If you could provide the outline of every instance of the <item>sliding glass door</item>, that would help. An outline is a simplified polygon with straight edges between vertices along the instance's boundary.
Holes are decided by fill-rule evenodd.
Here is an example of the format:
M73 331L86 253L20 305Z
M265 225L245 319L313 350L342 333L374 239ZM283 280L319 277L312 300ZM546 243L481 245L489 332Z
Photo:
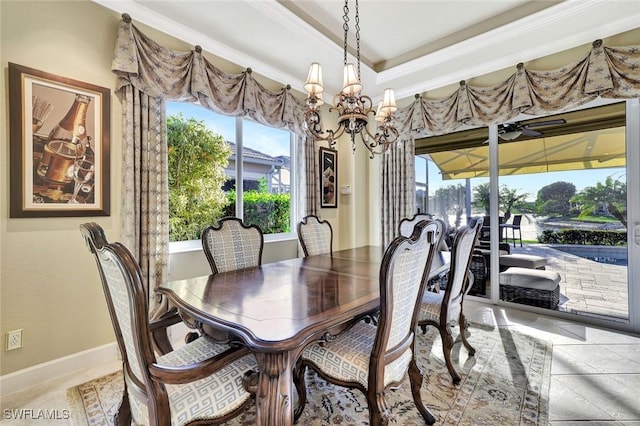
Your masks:
M640 135L640 116L638 99L587 108L546 117L525 118L489 128L475 129L417 141L416 145L419 206L438 217L444 217L452 229L465 223L469 216L485 216L485 229L472 266L475 274L484 275L482 286L472 290L473 296L527 310L544 310L553 315L566 316L623 329L640 330L640 267L627 259L640 258Z

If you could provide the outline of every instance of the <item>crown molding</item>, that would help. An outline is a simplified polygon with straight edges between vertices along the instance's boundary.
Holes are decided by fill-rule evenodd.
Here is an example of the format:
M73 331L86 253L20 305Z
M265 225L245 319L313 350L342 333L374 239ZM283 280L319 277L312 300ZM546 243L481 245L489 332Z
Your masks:
M561 3L538 12L527 17L487 32L464 41L378 73L376 84L382 84L452 61L471 55L483 49L492 48L503 43L512 42L515 38L532 33L538 33L552 24L565 21L575 23L578 15L602 7L612 7L610 1L600 0L589 0L577 1L573 0ZM640 20L640 9L636 4L635 11L621 20L607 22L602 20L598 27L589 26L579 33L557 39L552 43L547 43L522 51L518 59L514 61L513 57L497 60L488 61L486 66L468 68L466 77L462 78L469 78L508 67L517 63L542 57L583 44L589 43L596 39L615 34L638 27ZM441 79L432 80L433 84L427 84L432 88L441 87L461 79L459 72L456 78L445 84L434 82ZM606 11L598 11L597 16L607 16ZM622 7L618 1L616 7ZM489 67L490 62L495 65ZM595 32L600 35L594 36Z
M136 21L190 44L201 46L203 50L236 64L244 68L250 67L254 72L278 82L289 84L293 87L300 87L304 86L304 81L253 57L209 37L204 34L168 18L149 9L132 0L90 0L118 13L127 13Z

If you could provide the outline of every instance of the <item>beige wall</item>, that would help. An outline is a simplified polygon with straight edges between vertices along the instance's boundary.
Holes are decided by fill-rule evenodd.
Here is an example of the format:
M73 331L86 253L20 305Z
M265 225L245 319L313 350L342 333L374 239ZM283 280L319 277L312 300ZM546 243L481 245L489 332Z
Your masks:
M0 189L0 331L2 335L2 346L0 350L0 376L112 342L114 337L94 262L84 245L78 229L80 224L87 221L96 221L104 228L110 241L118 240L120 235L121 104L113 92L116 80L110 69L119 15L87 0L77 1L1 1L0 5L1 31L1 58L3 75L1 112ZM107 217L20 219L9 219L9 128L7 67L10 62L111 89L111 215ZM320 216L330 220L338 237L334 243L336 249L367 244L369 240L367 207L371 202L369 195L369 161L361 148L353 157L349 143L342 143L339 155L339 183L353 185L353 195L339 197L337 209L323 209ZM202 251L173 254L170 259L171 276L176 279L207 273L208 267ZM264 262L296 257L297 253L297 240L265 244ZM148 28L137 25L148 35L163 46L188 51L192 46ZM24 329L24 348L7 352L4 343L6 331ZM214 64L228 72L239 72L241 68L216 57ZM286 82L274 82L258 77L265 86L277 90Z
M2 350L0 354L1 375L111 342L114 337L94 263L85 247L78 229L79 224L92 218L9 219L9 179L11 174L8 162L9 146L7 66L10 62L112 89L116 83L110 68L118 17L99 6L88 2L33 2L1 1L1 7L2 112L0 166L2 170L0 210L1 312ZM116 172L120 165L120 105L112 90L111 103L111 216L95 218L112 239L118 239L120 207L119 199L120 183ZM6 352L4 341L6 331L23 328L23 348Z

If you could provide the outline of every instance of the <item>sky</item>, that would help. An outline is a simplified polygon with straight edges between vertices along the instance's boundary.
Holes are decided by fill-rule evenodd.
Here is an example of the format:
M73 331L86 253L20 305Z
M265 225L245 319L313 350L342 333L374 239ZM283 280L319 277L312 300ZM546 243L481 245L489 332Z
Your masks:
M598 182L604 182L608 176L622 181L626 181L626 173L624 168L608 168L604 169L596 169L560 172L553 172L507 176L501 176L499 179L499 185L505 184L511 189L519 189L518 194L528 193L527 201L535 201L538 191L545 186L560 181L569 182L574 184L578 192L589 186L593 186ZM429 160L428 164L430 193L431 196L437 189L445 186L461 184L465 186L465 179L445 180L443 181L436 165ZM424 183L425 179L426 162L422 159L418 158L416 162L416 180ZM478 183L487 182L489 178L472 178L471 183L472 187Z
M243 120L243 140L244 146L275 157L281 155L290 156L290 131L273 128L248 120ZM225 116L213 113L205 108L195 104L189 103L167 102L167 115L176 115L182 112L184 118L193 118L199 121L203 121L208 128L218 134L222 135L227 141L235 143L235 117Z
M505 184L511 189L519 189L518 193L528 193L527 201L535 201L538 190L545 186L555 182L562 181L573 183L578 192L588 186L592 186L599 182L603 182L609 176L625 181L625 168L610 168L608 169L597 169L563 172L553 172L523 175L505 176L500 178L500 184ZM247 120L243 120L244 146L273 156L290 155L289 131L272 128ZM208 128L221 135L229 142L235 142L235 118L216 114L200 106L190 103L167 102L167 115L175 115L181 112L185 118L191 117L203 121ZM442 181L437 166L430 160L428 167L430 192L431 196L440 187L465 183L464 179ZM426 162L419 157L416 162L416 179L420 182L425 182ZM475 184L488 181L488 178L473 178L471 184Z

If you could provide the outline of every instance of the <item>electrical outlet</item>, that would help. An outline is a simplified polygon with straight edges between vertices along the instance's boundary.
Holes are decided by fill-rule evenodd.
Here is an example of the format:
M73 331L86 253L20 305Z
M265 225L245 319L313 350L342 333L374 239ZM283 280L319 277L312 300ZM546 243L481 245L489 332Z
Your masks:
M22 340L22 335L23 329L20 329L7 332L7 336L6 349L7 351L17 349L23 347Z

